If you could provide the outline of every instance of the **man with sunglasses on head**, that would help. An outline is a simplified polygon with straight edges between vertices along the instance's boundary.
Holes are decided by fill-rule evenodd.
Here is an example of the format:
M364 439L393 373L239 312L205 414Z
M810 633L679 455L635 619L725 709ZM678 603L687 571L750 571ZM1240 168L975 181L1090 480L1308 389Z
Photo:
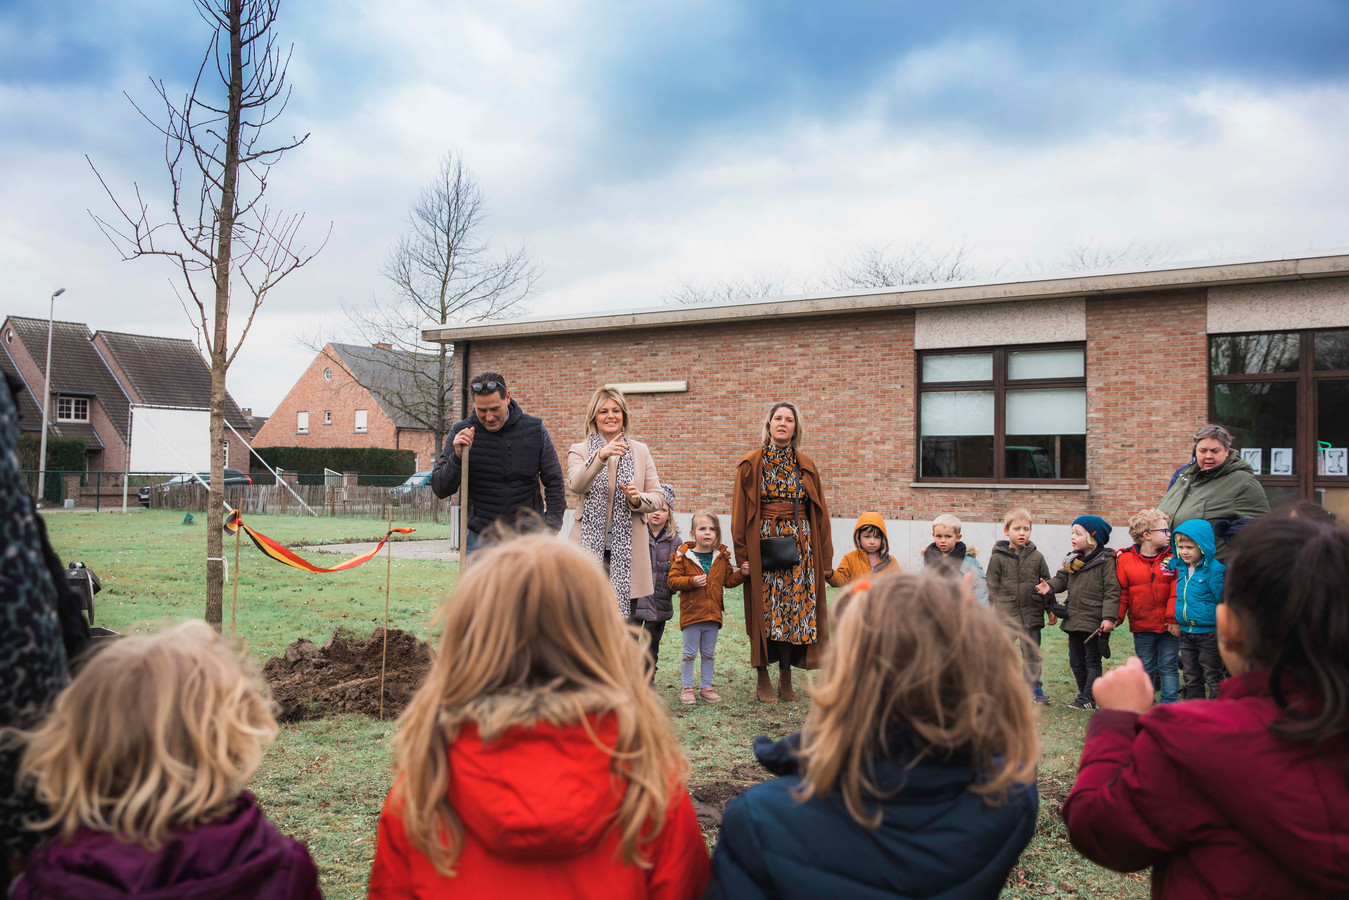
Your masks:
M465 449L470 448L468 550L475 551L483 531L499 520L513 526L524 509L539 514L549 529L560 531L566 506L563 476L557 452L540 418L525 413L511 397L504 378L496 372L476 374L469 385L474 407L473 413L452 427L439 461L431 476L431 488L438 498L447 498L460 488L462 459Z

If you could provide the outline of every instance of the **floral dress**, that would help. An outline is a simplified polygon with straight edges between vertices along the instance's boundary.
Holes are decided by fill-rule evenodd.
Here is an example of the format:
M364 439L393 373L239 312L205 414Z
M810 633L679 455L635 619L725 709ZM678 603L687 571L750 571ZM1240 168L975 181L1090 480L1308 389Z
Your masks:
M814 644L817 639L816 608L816 573L813 556L807 497L800 483L799 470L794 447L779 448L770 444L763 451L763 473L760 488L760 503L790 503L798 497L802 505L799 534L793 515L762 518L760 537L796 536L801 562L793 568L762 572L762 590L765 637L770 641L801 645Z

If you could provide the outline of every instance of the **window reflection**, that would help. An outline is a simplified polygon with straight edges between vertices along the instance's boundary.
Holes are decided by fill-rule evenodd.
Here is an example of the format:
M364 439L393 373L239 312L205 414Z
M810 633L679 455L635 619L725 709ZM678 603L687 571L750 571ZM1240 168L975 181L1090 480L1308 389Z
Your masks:
M1295 333L1269 333L1262 334L1218 336L1212 339L1210 351L1211 375L1280 373L1297 371L1299 366L1299 335Z

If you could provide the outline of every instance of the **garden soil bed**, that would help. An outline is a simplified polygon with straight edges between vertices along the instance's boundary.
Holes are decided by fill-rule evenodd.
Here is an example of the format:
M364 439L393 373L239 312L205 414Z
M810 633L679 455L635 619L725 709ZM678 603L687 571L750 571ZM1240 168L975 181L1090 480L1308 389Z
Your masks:
M381 659L384 649L384 628L376 628L367 639L339 630L321 647L304 638L289 645L283 655L270 659L263 668L263 674L279 707L278 719L283 722L320 718L343 713L356 713L378 718L381 710ZM430 665L431 653L428 644L407 631L388 630L387 656L384 673L383 718L392 719L400 714L423 679Z

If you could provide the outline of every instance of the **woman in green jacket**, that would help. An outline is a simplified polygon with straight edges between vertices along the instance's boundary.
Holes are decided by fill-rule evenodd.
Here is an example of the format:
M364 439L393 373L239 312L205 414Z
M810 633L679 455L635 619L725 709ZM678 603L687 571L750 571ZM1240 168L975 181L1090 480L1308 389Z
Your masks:
M1157 505L1175 527L1191 519L1204 519L1211 524L1218 539L1216 555L1219 561L1226 562L1229 541L1253 519L1269 512L1269 501L1251 466L1238 454L1232 452L1233 437L1223 426L1208 424L1199 429L1194 436L1194 462L1182 469L1174 483Z

